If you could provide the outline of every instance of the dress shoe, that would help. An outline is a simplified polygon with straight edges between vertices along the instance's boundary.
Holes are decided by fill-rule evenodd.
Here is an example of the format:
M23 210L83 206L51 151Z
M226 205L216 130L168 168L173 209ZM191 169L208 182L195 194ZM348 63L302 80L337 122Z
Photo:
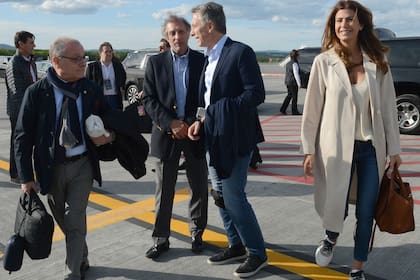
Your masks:
M280 111L280 115L287 115L287 112L285 111Z
M160 256L161 254L162 253L169 250L169 240L167 239L162 243L156 243L148 250L146 252L145 256L148 258L154 259Z
M293 115L302 115L302 113L298 112L294 112Z
M202 252L203 250L203 241L201 236L197 236L192 238L192 252L197 254Z

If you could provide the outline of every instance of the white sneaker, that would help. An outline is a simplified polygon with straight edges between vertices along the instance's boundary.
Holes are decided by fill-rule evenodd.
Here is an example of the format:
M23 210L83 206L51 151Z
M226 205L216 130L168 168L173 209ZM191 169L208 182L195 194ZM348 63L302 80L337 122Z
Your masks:
M336 243L334 243L330 242L327 238L323 239L320 244L315 253L315 257L316 263L320 266L324 267L328 265L331 261L333 256L333 251Z
M366 280L364 273L362 270L360 270L356 272L351 273L353 272L350 272L349 274L349 280Z

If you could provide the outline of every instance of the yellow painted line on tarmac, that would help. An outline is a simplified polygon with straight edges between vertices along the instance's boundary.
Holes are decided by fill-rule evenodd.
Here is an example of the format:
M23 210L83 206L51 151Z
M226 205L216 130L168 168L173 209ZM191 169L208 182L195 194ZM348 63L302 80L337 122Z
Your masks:
M3 170L9 171L10 166L9 162L8 162L1 160L0 161L0 169L4 169Z
M151 198L133 203L127 203L96 192L91 192L89 201L110 209L106 211L96 214L87 217L87 222L88 232L119 222L132 218L134 218L154 225L155 215L153 212L154 208L154 198ZM348 275L343 273L308 262L268 249L266 249L269 260L269 265L279 268L310 279L319 280L343 280L348 279ZM220 247L226 247L228 243L225 235L217 232L206 229L203 235L203 240L207 243ZM171 219L171 230L178 233L190 237L189 224L181 220ZM175 193L174 204L189 199L189 192L187 188L183 188ZM64 236L60 229L56 226L54 234L53 241L63 240ZM10 163L0 160L0 168L8 171ZM0 251L0 259L4 256Z
M119 222L132 218L136 218L141 214L149 212L153 218L151 224L154 224L154 215L153 211L155 206L154 198L151 198L133 203L127 203L92 191L88 200L102 206L109 208L111 209L97 214L95 214L87 217L87 230L91 231ZM189 199L189 192L187 188L179 189L175 194L174 203L177 203ZM64 240L64 235L57 225L54 232L53 241Z
M98 192L91 191L89 197L89 201L93 203L97 204L110 209L116 209L124 206L129 205L129 204L120 200L112 198L112 197L105 195L97 193Z
M313 263L311 263L274 251L270 249L266 249L269 261L269 264L276 267L310 279L319 280L343 280L348 279L348 275L331 269L319 266ZM203 240L207 243L220 247L226 247L228 243L226 236L227 235L206 229L203 235ZM176 232L189 237L190 233L188 223L175 219L171 219L171 231ZM145 222L153 224L154 222L154 213L146 212L134 217Z

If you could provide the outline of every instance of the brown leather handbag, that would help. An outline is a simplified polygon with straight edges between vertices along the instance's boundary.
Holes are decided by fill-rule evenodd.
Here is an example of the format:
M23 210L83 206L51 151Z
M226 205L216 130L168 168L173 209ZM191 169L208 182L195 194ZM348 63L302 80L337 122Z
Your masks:
M385 171L382 180L376 208L375 217L376 223L380 230L386 232L393 234L399 234L415 230L414 213L413 214L414 208L413 199L409 183L403 182L398 169L393 169L390 178L388 174L389 166Z

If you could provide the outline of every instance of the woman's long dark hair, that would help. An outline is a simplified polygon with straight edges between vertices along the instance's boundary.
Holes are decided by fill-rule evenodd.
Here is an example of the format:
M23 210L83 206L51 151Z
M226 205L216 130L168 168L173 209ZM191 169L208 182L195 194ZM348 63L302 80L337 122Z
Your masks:
M322 40L322 50L325 51L334 48L335 51L339 56L348 68L352 65L349 59L350 53L341 43L335 32L335 18L338 11L344 9L348 9L353 10L363 28L358 34L358 41L361 48L384 74L388 71L388 64L385 60L385 54L388 50L388 48L382 45L375 33L373 27L372 15L371 11L356 1L350 0L342 0L337 2L330 14L327 20Z

